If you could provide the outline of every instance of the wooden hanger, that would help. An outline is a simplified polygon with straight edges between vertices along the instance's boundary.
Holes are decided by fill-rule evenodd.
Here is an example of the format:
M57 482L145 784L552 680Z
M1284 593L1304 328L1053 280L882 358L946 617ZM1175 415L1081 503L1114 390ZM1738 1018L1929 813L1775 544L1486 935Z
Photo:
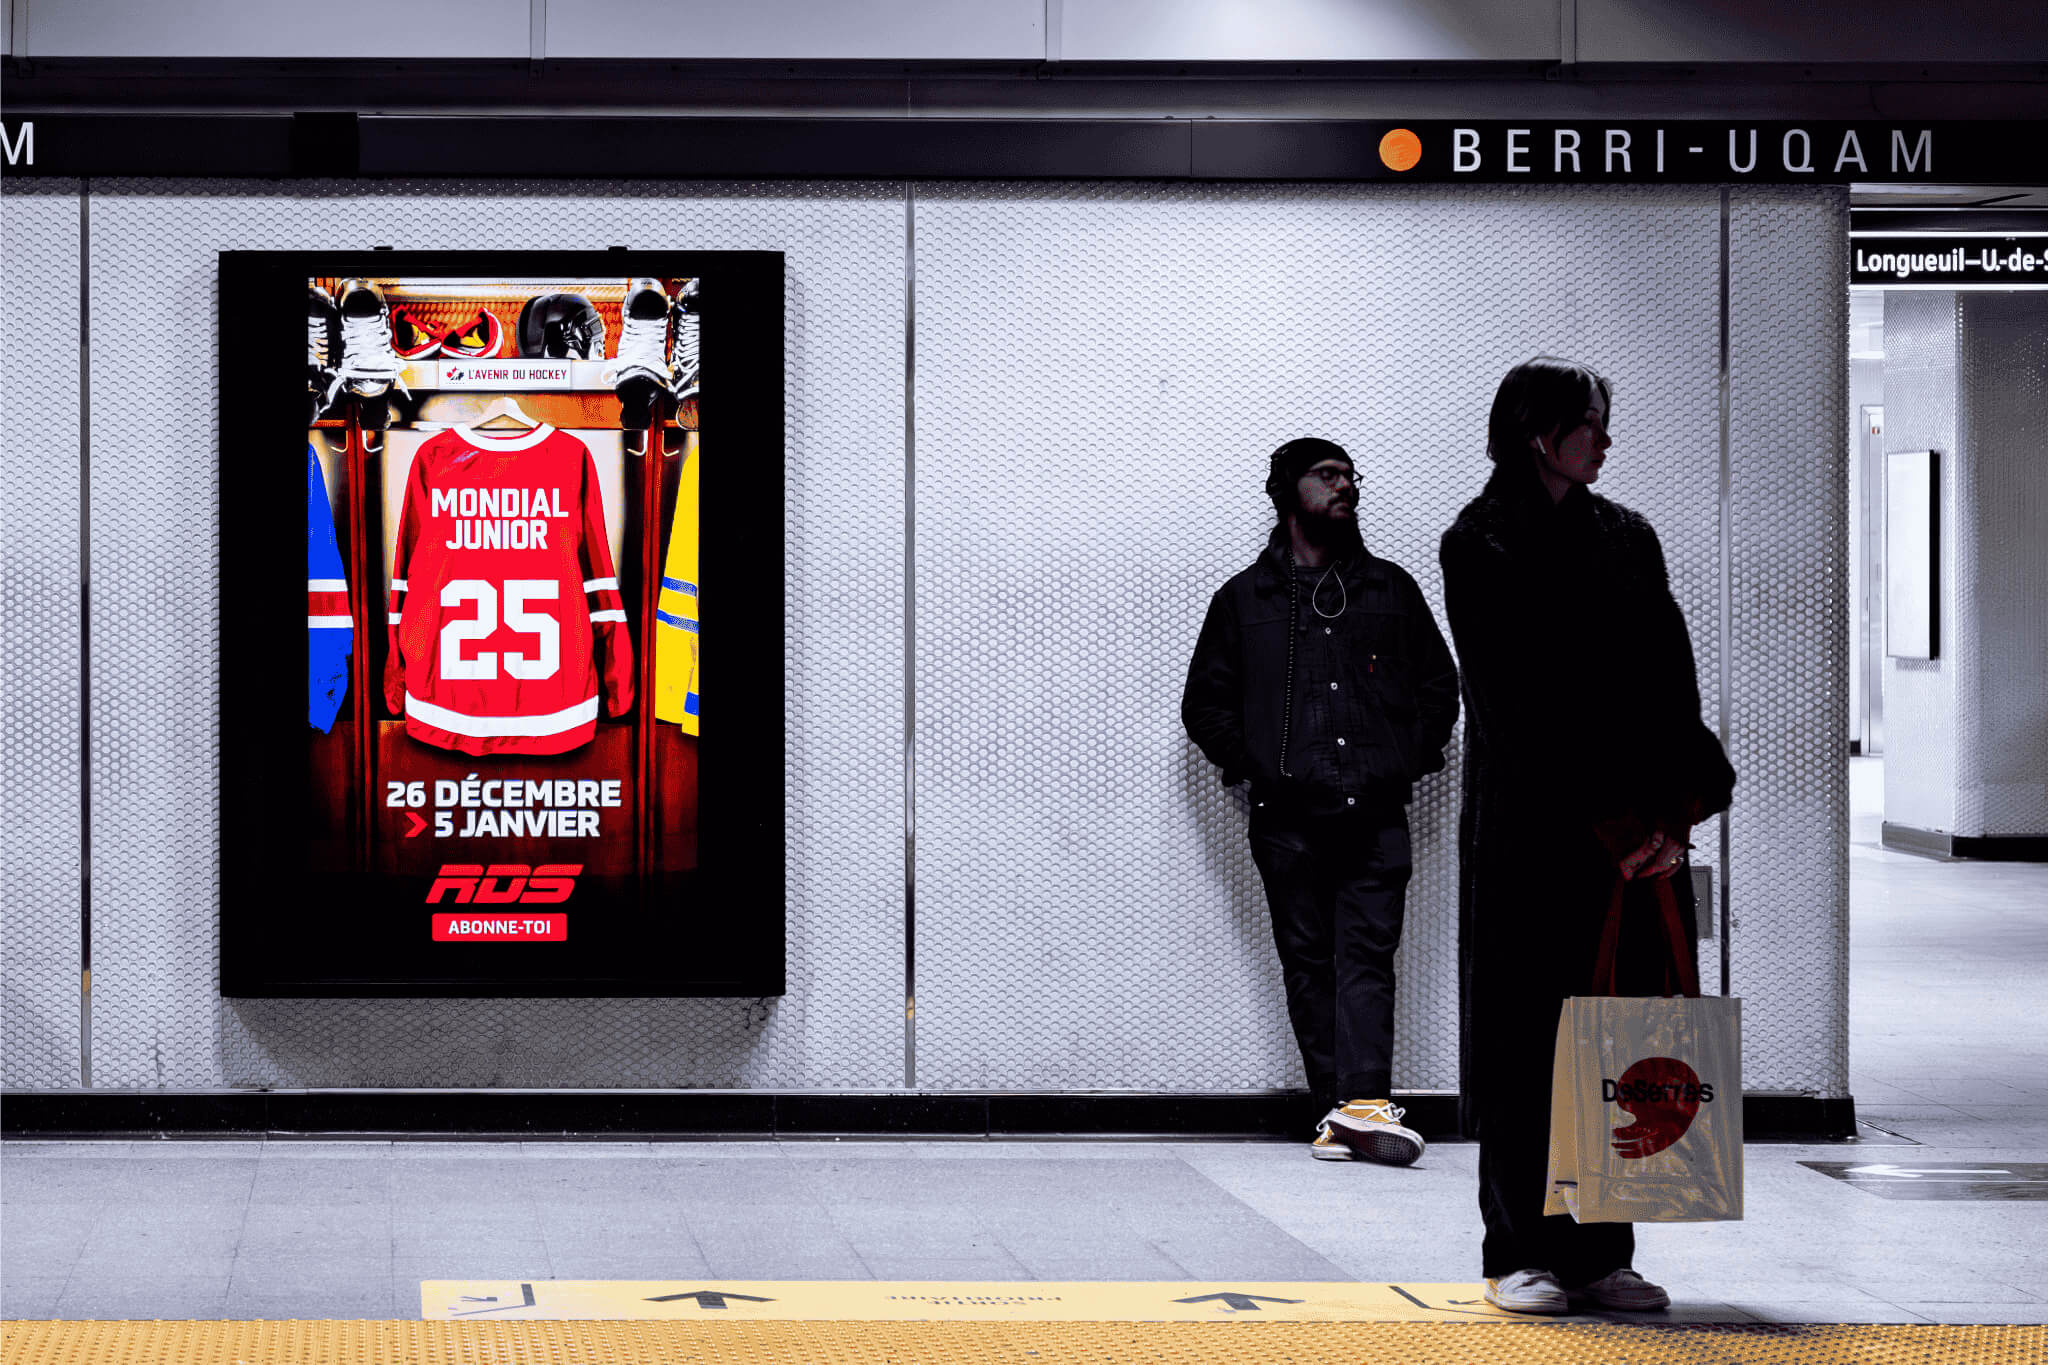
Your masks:
M541 424L523 411L514 399L508 396L500 396L487 407L482 417L470 425L477 428L532 430ZM510 423L509 427L493 426L498 423Z

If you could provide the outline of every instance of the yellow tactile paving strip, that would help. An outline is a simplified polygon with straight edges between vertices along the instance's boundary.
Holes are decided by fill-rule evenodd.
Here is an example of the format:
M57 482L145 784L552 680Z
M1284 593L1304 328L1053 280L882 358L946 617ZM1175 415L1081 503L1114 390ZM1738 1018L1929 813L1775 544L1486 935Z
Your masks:
M844 1322L735 1320L715 1322L600 1322L296 1321L272 1322L11 1322L0 1324L0 1365L793 1365L1269 1365L1318 1365L1338 1361L1398 1362L1402 1365L2037 1365L2048 1357L2048 1328L2031 1326L1704 1325L1321 1323Z

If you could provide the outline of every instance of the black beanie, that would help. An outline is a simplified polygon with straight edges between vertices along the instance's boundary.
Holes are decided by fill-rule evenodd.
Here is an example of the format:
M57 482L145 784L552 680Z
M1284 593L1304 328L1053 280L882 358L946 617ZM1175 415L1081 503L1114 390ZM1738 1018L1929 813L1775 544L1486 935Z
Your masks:
M1353 464L1347 452L1335 443L1321 438L1303 437L1287 442L1274 451L1270 459L1266 490L1276 509L1284 515L1292 506L1292 490L1301 477L1312 467L1329 460L1339 460L1348 465Z

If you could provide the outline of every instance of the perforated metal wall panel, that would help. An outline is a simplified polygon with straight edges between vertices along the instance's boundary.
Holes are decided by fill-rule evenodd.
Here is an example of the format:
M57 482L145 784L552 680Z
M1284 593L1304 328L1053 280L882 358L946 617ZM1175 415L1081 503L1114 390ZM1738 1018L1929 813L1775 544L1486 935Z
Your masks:
M878 1086L901 1078L902 354L903 202L898 186L391 183L367 185L136 181L94 185L93 316L95 347L93 432L94 835L97 847L97 1082L111 1086ZM216 994L216 746L220 726L213 641L221 630L273 630L290 641L289 624L244 621L218 583L219 512L218 422L233 419L233 394L217 395L216 255L220 249L416 247L601 248L621 242L640 247L783 249L788 255L788 481L788 599L787 750L789 996L781 1001L221 1001ZM280 342L297 337L297 318L274 320Z
M80 1079L81 901L81 678L79 298L80 214L77 181L10 180L0 201L0 356L0 424L6 435L0 462L0 760L0 863L7 883L0 897L0 1085L29 1088L78 1085Z
M1968 447L1960 452L1958 513L1966 564L1957 585L1956 651L1973 661L1974 675L1959 679L1958 736L1959 781L1956 833L1974 837L2048 834L2048 524L2048 294L1969 293L1961 296L1961 401Z
M1733 530L1730 756L1739 776L1730 818L1731 992L1742 997L1745 1087L1847 1095L1847 773L1846 464L1841 446L1847 390L1847 198L1844 190L1741 189L1731 192L1729 259L1731 525Z
M1645 512L1659 528L1707 680L1716 677L1719 203L1712 189L1623 190L972 184L919 188L917 219L917 655L920 1083L934 1087L1033 1086L1225 1090L1301 1083L1242 809L1182 732L1177 709L1188 657L1210 593L1260 549L1273 515L1261 491L1268 451L1310 432L1347 445L1364 474L1363 529L1373 549L1410 569L1441 618L1437 536L1486 480L1485 419L1498 378L1514 363L1546 350L1584 358L1614 378L1616 452L1601 491ZM1401 956L1395 1085L1446 1090L1457 1085L1455 777L1425 782L1412 808L1416 865ZM1828 352L1818 348L1791 376L1810 386L1826 381Z
M1935 449L1940 477L1938 592L1940 627L1944 640L1952 640L1957 613L1958 525L1956 518L1960 322L1957 295L1944 291L1889 291L1885 298L1885 363L1886 426L1882 449L1887 453ZM1943 647L1935 660L1883 659L1883 698L1885 710L1884 821L1918 829L1953 833L1956 829L1956 752L1957 670L1968 662L1955 650Z
M92 384L96 1083L106 1086L892 1086L901 1073L904 212L901 186L306 185L116 182L93 187L93 333ZM218 582L217 421L213 253L230 247L599 246L777 247L789 253L789 583L790 996L782 1001L219 1001L215 982L215 636L239 623ZM968 184L918 190L919 1072L923 1087L1235 1089L1300 1083L1241 809L1179 730L1178 692L1204 603L1264 540L1264 453L1306 431L1344 442L1365 473L1368 542L1412 571L1441 617L1436 536L1485 479L1484 413L1501 372L1538 350L1578 355L1614 378L1616 449L1600 489L1656 524L1693 634L1710 718L1718 713L1718 195L1714 190ZM1734 202L1734 622L1736 990L1747 997L1750 1085L1844 1093L1841 508L1843 202L1838 192L1738 192ZM8 535L8 797L77 810L77 683L20 693L19 672L45 685L78 650L49 604L76 593L76 531L27 569ZM1455 778L1443 774L1419 790L1395 1082L1406 1089L1455 1086ZM76 231L9 187L5 325L41 328L4 390L10 447L56 462L9 500L9 515L75 527L76 439L20 423L16 374L63 383L64 234ZM8 1085L62 1085L75 1080L77 886L68 876L6 910ZM9 820L6 848L78 839ZM1954 309L1949 301L1947 441L1955 439Z

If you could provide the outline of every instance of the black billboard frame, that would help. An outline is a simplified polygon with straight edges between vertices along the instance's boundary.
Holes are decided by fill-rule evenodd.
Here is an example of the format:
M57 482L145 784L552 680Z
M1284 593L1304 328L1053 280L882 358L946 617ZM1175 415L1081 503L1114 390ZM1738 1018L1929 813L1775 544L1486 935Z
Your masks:
M701 862L687 881L689 890L718 897L726 922L711 928L684 919L653 927L607 970L565 977L531 969L531 944L441 944L490 969L387 974L321 970L318 935L292 920L323 894L306 885L301 803L275 796L306 791L306 746L276 742L304 725L304 696L279 681L278 657L303 653L305 523L279 511L303 495L298 460L306 432L305 372L289 326L286 346L222 349L218 371L224 394L233 392L235 420L221 422L219 506L221 520L220 581L227 602L219 635L219 995L228 998L762 998L786 992L786 824L784 810L784 532L782 499L764 500L754 480L763 466L785 471L785 261L780 251L614 250L356 250L220 251L220 336L247 336L249 319L296 319L315 277L694 278L707 282L714 304L702 326L719 366L709 412L721 439L719 461L703 466L704 503L748 510L702 520L703 561L746 566L720 593L721 719L700 741L702 789L718 795L699 806Z

